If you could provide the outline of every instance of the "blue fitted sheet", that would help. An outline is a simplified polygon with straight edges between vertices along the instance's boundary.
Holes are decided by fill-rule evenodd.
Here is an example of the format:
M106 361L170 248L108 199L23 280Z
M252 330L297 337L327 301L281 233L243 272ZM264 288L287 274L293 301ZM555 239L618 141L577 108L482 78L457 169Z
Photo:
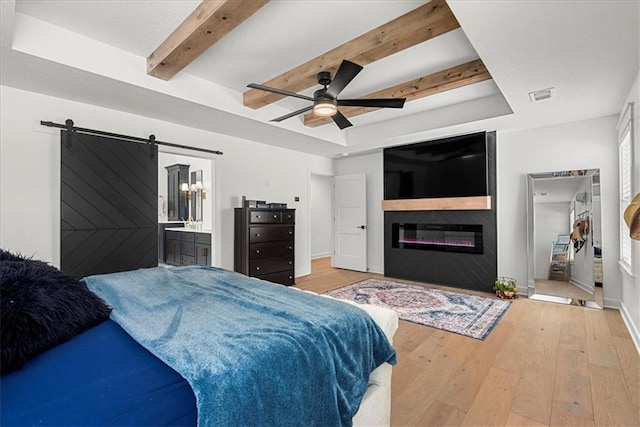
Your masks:
M134 340L115 322L109 320L32 359L19 371L3 375L0 379L0 425L5 426L25 425L68 426L102 426L113 425L146 426L176 425L195 426L197 418L195 395L187 381Z

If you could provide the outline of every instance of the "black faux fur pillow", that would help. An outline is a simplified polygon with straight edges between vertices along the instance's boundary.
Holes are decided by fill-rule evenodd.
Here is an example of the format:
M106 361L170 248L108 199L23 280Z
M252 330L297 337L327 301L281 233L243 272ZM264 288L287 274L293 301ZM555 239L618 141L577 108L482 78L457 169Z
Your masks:
M0 249L0 289L1 317L0 330L1 352L1 374L20 369L27 360L55 346L108 319L111 310L99 297L88 290L86 285L44 262L25 258Z

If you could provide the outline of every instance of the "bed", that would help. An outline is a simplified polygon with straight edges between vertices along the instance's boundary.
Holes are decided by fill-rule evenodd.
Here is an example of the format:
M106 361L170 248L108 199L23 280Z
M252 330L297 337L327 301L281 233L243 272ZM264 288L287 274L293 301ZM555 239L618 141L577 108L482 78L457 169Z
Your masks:
M2 272L3 344L3 375L0 381L0 419L3 425L197 425L389 425L391 365L395 363L395 352L390 343L399 322L395 313L379 307L360 305L273 284L218 268L197 266L166 269L161 267L85 278L75 286L105 301L113 309L106 320L99 321L69 339L39 350L20 367L5 370L7 324L4 320L9 297L14 290L6 286L6 265L19 261L6 262L0 254Z

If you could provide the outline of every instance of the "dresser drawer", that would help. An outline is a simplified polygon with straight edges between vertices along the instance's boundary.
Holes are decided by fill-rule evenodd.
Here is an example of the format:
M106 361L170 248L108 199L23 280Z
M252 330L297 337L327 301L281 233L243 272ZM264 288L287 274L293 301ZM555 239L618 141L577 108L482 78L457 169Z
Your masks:
M284 211L286 212L282 212L282 223L295 223L295 211Z
M261 243L256 243L249 245L249 260L255 260L271 257L292 256L293 254L293 240L284 241Z
M274 211L251 211L250 214L250 223L278 223L282 222L282 217L281 212L277 211L273 212Z
M166 231L165 234L165 238L168 240L178 240L178 242L181 238L182 232L172 231Z
M188 255L193 256L195 255L195 246L194 242L189 242L181 241L180 244L180 253L184 255Z
M258 227L249 227L249 243L257 243L273 241L293 240L294 234L294 230L293 226L271 227Z
M194 242L195 238L195 233L191 232L179 232L181 235L181 241L186 242Z
M251 260L249 263L249 276L258 276L293 269L294 261L293 256L284 256L282 257L275 257L256 260Z
M194 233L195 235L195 243L206 244L211 244L211 234L207 233Z
M288 286L291 286L295 284L295 280L293 270L289 270L291 271L286 271L256 276L257 278L271 282Z
M181 255L181 264L182 266L195 265L195 257L186 255L182 254L184 255Z

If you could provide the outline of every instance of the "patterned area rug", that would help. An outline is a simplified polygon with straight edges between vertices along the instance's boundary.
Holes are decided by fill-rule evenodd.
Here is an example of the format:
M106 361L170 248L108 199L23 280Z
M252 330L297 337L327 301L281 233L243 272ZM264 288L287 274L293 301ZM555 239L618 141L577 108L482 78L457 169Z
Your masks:
M448 331L482 340L486 338L509 307L509 301L436 289L404 284L387 280L371 279L366 279L359 282L327 292L330 296L389 308L397 312L400 319Z

